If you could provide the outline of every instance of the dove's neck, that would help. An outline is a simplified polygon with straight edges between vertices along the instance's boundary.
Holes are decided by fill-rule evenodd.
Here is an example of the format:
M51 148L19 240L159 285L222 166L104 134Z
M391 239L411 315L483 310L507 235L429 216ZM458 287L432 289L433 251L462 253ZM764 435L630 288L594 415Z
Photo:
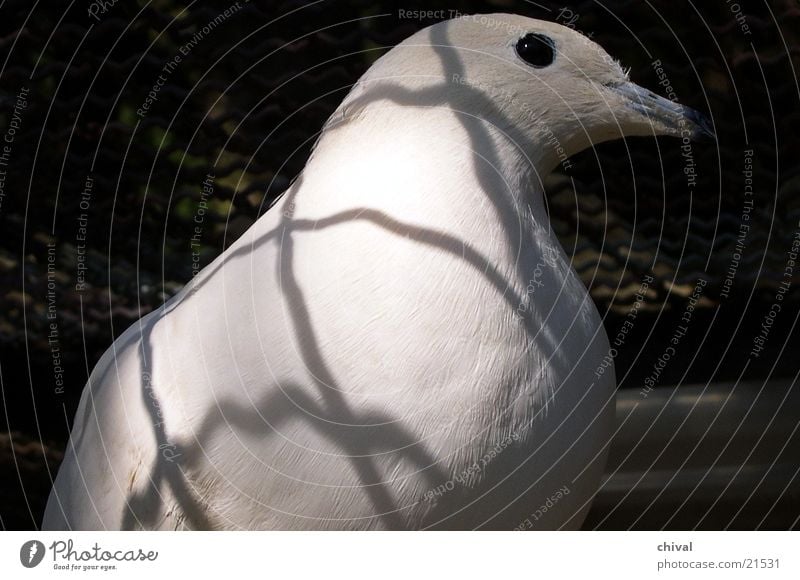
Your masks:
M524 152L507 133L474 116L457 114L446 108L402 106L388 101L374 103L351 118L331 119L306 168L294 187L293 210L306 219L320 220L360 211L368 211L400 227L405 224L467 241L489 260L513 263L518 260L520 248L536 248L536 244L559 245L550 228L540 181L552 168L552 161L535 145Z

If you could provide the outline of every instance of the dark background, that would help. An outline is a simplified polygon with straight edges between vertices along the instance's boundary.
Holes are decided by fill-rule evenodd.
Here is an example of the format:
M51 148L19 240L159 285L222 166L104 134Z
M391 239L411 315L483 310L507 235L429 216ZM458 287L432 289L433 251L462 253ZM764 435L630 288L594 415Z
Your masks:
M14 138L0 213L0 378L3 412L0 416L0 528L37 528L83 386L98 357L127 326L174 294L192 276L190 238L206 173L218 176L202 237L202 264L208 263L248 227L302 169L315 136L353 82L386 50L433 20L399 19L398 10L453 8L465 13L513 12L569 24L586 33L629 68L634 81L663 95L651 63L659 58L681 102L712 115L718 142L693 145L698 184L688 189L678 140L641 138L604 144L573 158L573 169L552 176L546 185L553 224L598 307L612 341L628 313L643 276L655 277L636 323L615 361L621 390L640 389L673 334L698 278L709 280L686 335L658 380L659 386L744 380L767 385L797 378L800 339L795 328L800 304L800 269L796 270L760 357L748 355L777 293L800 217L798 45L800 9L794 0L738 2L751 34L744 34L730 3L596 1L570 2L461 1L424 3L340 1L247 3L199 42L170 75L145 119L136 115L162 68L195 33L232 4L228 1L180 2L120 0L95 20L87 12L90 2L74 2L69 10L42 5L32 12L29 1L6 1L0 10L0 132L6 133L19 89L29 87L28 104ZM753 149L754 204L744 249L729 297L720 294L742 224L744 149ZM87 213L86 290L76 292L79 214ZM88 211L79 206L87 175L94 179ZM61 353L63 393L55 385L53 352ZM48 319L48 282L52 283L56 319ZM55 242L54 269L48 278L48 245ZM57 341L48 341L52 321L57 325Z

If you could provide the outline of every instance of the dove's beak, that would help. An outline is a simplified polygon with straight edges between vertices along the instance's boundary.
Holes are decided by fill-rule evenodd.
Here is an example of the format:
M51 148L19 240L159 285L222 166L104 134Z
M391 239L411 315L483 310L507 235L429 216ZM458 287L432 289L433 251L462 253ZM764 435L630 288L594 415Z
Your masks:
M656 134L666 134L676 136L686 136L695 140L715 140L715 134L711 122L704 114L658 95L629 81L611 87L612 91L623 97L627 106L649 123Z

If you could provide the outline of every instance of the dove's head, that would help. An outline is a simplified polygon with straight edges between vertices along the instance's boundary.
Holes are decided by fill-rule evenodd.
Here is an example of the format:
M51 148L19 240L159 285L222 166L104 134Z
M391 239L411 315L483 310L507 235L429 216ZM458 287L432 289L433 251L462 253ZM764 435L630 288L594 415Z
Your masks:
M709 123L701 114L632 83L619 63L595 42L573 29L554 23L508 14L466 16L438 23L415 34L380 59L362 79L362 85L376 84L376 93L400 103L419 106L446 107L458 114L481 119L496 126L522 143L551 143L550 149L559 148L561 157L571 155L593 144L626 136L668 135L692 138L713 136ZM557 157L552 150L548 155L550 163Z

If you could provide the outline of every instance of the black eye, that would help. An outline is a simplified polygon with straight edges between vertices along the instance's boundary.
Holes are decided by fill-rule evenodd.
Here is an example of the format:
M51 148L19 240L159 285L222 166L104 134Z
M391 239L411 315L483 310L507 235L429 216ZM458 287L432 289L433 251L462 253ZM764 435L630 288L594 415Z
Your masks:
M545 67L552 63L555 57L554 42L548 37L540 34L528 33L517 41L516 50L517 54L526 62L531 65L538 68Z

